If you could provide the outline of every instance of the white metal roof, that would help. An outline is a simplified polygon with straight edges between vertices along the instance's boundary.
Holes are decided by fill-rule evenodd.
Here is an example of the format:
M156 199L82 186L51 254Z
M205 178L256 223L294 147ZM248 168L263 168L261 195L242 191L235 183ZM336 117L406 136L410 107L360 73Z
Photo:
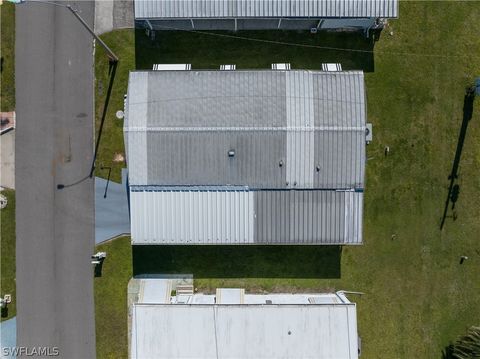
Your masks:
M394 18L398 16L398 0L393 0L135 0L135 19L173 18L226 18L277 17L302 17L363 18L367 17L382 18Z
M133 306L132 317L131 358L140 359L153 358L160 359L164 358L173 359L187 358L204 359L271 359L288 358L354 359L358 359L358 340L355 304L350 304L260 305L204 305L200 304L184 305L175 304L165 305L152 305L142 304Z
M326 244L339 245L362 244L363 193L351 191L297 191L293 190L253 191L246 189L211 189L176 187L141 187L132 186L130 190L131 231L133 244L306 244Z

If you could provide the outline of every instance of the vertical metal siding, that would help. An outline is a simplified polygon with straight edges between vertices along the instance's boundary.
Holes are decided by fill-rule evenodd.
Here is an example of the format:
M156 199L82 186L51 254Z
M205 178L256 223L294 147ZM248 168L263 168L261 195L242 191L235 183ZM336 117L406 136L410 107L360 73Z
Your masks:
M361 18L370 17L393 18L398 17L398 0L135 0L135 19L160 18L219 18L235 17L239 18L246 17L312 17Z
M262 244L355 244L362 244L362 237L363 193L351 191L300 191L291 190L287 191L255 191L255 243Z
M254 233L254 192L242 191L174 191L130 190L132 244L242 244L253 243Z
M130 191L132 244L311 244L329 244L333 245L358 244L362 242L363 193L351 191L252 191L178 190L142 190L137 188Z

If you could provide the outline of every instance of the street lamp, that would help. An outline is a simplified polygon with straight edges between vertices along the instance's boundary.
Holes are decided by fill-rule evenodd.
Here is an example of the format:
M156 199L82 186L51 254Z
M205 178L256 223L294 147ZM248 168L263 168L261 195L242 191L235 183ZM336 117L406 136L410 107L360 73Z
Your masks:
M110 62L114 63L118 62L118 58L112 50L108 47L104 41L100 39L79 14L77 9L73 8L70 4L60 4L52 1L44 0L6 0L16 4L22 4L28 2L33 2L51 5L67 8L80 22L88 31L95 39L95 40L99 42L103 48L107 51Z

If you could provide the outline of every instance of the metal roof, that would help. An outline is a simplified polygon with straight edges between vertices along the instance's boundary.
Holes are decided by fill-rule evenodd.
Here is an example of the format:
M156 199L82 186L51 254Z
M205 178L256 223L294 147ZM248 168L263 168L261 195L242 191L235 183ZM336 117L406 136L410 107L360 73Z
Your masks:
M365 135L366 121L364 80L362 71L330 72L297 70L285 71L258 70L251 71L143 71L130 73L124 128L130 185L198 185L202 186L237 185L258 189L312 188L331 189L363 188L365 164ZM229 149L236 151L233 157L228 156Z
M252 244L305 244L309 245L322 244L341 245L362 243L363 193L351 191L292 190L270 190L252 191L240 188L224 189L179 188L145 187L130 186L131 226L132 244L235 244L239 245Z
M340 304L267 304L219 305L197 304L188 305L176 304L134 304L132 308L131 358L160 358L176 359L185 358L208 359L254 359L291 358L358 359L358 343L356 307L352 302Z
M382 18L394 18L398 16L398 0L135 0L135 19L171 18L236 18L259 17L303 17L340 18L344 17L351 18L363 18L367 17Z

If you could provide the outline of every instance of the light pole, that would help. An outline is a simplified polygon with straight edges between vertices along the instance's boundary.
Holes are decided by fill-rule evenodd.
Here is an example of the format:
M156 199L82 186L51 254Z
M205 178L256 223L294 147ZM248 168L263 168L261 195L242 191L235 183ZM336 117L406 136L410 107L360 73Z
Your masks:
M95 39L95 40L99 42L102 47L106 50L110 61L116 63L119 59L115 54L106 44L100 37L95 34L94 30L90 28L83 18L79 15L78 10L74 8L68 4L60 4L52 1L44 0L7 0L10 2L17 4L21 4L29 2L32 2L45 4L62 7L67 8L80 22Z

